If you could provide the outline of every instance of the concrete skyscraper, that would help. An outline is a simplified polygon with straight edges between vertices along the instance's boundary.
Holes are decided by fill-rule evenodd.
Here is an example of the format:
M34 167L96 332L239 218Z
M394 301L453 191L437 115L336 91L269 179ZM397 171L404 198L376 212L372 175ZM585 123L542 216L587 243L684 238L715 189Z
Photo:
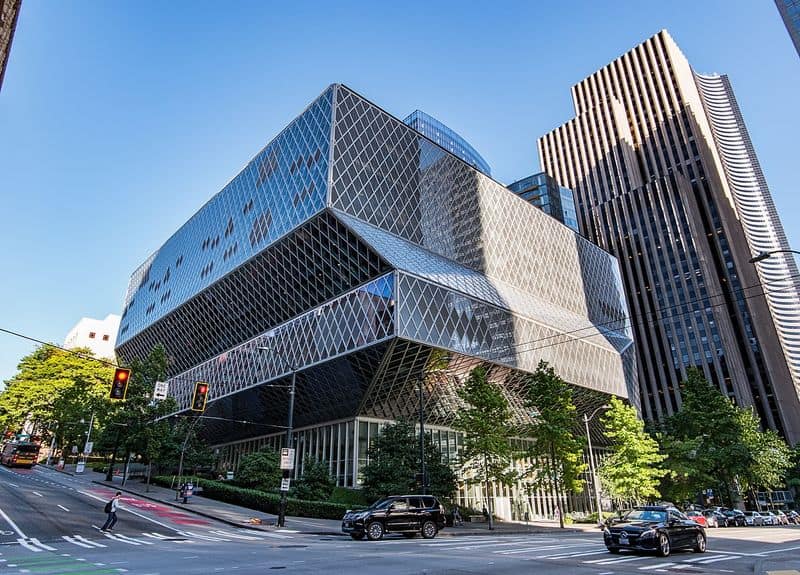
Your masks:
M748 260L762 251L788 250L789 246L727 77L697 75L668 33L662 31L572 87L576 117L538 140L542 168L574 192L582 233L620 258L636 338L643 414L646 419L662 419L680 407L679 383L690 366L702 367L706 377L740 405L754 405L767 426L780 430L793 443L800 439L800 292L795 260L781 253L755 265Z

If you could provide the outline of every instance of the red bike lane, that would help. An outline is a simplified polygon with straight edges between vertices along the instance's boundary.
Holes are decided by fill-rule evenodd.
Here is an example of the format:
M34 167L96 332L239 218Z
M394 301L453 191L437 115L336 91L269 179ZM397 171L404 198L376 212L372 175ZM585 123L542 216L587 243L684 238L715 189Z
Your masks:
M166 520L176 525L185 526L211 526L212 522L206 519L197 517L175 509L167 505L148 500L142 499L129 494L124 494L120 497L123 509L127 507L156 516L158 518ZM105 488L92 488L87 491L105 500L110 500L116 492Z

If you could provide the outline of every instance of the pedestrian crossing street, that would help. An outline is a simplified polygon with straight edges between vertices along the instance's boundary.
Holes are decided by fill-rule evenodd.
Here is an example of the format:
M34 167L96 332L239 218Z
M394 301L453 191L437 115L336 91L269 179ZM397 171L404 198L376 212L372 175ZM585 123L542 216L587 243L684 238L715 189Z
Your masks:
M211 542L282 540L293 538L292 532L287 530L280 533L267 532L248 529L227 530L221 529L202 531L180 531L167 534L156 532L142 532L137 534L102 532L95 525L99 535L88 537L80 534L64 535L59 539L55 539L44 542L37 538L29 537L16 539L16 544L29 551L35 553L46 551L53 552L63 550L72 546L87 549L100 549L123 545L142 547L164 543L191 543L196 541ZM0 568L3 562L0 558Z
M651 554L627 554L611 555L603 544L594 539L573 539L568 542L554 543L553 538L507 537L488 537L470 537L468 541L463 538L451 541L440 539L419 542L423 545L437 548L437 552L461 554L475 552L485 556L490 554L496 557L506 557L527 560L574 562L590 567L624 568L628 571L633 570L645 573L672 571L690 573L707 573L713 571L718 563L722 567L728 566L723 562L746 559L746 554L729 551L714 552L710 550L702 554L687 552L676 552L664 559ZM721 567L718 571L730 571ZM385 541L390 544L395 542Z

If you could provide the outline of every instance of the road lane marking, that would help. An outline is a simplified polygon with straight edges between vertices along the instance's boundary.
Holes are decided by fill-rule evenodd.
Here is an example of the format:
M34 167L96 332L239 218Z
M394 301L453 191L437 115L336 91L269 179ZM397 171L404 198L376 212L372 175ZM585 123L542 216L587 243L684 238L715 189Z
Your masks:
M75 539L94 547L103 548L107 547L107 546L103 544L93 540L90 540L84 537L79 535L75 535L74 538Z
M139 544L150 545L155 544L149 541L148 541L137 539L121 534L116 534L116 537L133 542L135 542Z
M40 497L42 497L44 496L40 493L36 491L31 491L31 493Z
M21 538L17 539L17 540L19 544L27 549L32 551L35 552L42 552L43 550L28 543L26 539Z
M136 546L140 546L141 543L134 541L124 539L120 536L105 532L104 531L103 535L108 538L117 541Z
M611 559L598 560L590 561L584 561L584 563L595 563L599 565L615 565L618 563L623 563L635 561L646 558L642 556L634 556L632 557L618 557Z
M178 531L179 534L192 538L216 542L223 541L229 542L231 540L225 538L217 537L206 535L197 534L189 531Z
M0 514L17 534L22 538L26 538L27 537L21 530L5 512L0 508Z
M537 559L548 559L555 560L565 558L582 557L600 554L606 554L609 552L605 549L601 550L595 551L588 551L565 553L553 554L536 556Z
M662 569L674 566L677 564L670 562L668 563L664 563L639 567L639 570L649 570Z
M94 548L94 546L75 540L73 537L67 536L66 535L61 538L72 544L85 548Z
M724 561L726 560L737 559L737 557L733 556L722 556L720 557L712 557L699 562L697 563L700 564L707 564Z
M67 508L59 504L58 507L67 512L71 511Z
M36 538L30 538L29 540L34 544L42 548L43 549L50 551L56 551L57 549L42 543Z
M209 532L217 535L221 535L227 537L231 537L236 539L251 540L258 540L260 537L254 537L246 535L241 535L228 532L220 530L213 530Z

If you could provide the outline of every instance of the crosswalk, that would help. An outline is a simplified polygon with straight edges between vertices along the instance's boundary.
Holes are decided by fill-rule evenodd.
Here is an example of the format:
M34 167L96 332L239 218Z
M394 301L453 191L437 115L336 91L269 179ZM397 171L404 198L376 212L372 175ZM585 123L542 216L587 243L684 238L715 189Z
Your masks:
M71 546L87 549L99 549L122 545L137 547L145 547L162 543L191 543L195 541L214 542L279 540L293 539L293 535L286 533L276 533L245 529L230 530L216 529L203 532L195 531L179 531L167 534L154 531L131 534L101 532L96 536L90 537L80 534L63 535L58 539L43 542L37 538L31 537L17 538L16 542L21 548L34 553L40 553L46 551L55 552Z
M467 552L473 552L511 558L551 561L574 561L591 567L624 567L628 570L636 570L644 573L670 571L692 573L706 573L717 564L744 558L745 554L728 551L699 554L688 552L676 553L667 558L660 558L650 554L628 554L610 555L604 545L595 540L583 539L555 544L551 538L510 537L500 541L495 537L471 537L468 542L461 538L452 541L436 540L429 542L420 541L421 545L436 547L438 552L445 553L451 552L461 554Z

